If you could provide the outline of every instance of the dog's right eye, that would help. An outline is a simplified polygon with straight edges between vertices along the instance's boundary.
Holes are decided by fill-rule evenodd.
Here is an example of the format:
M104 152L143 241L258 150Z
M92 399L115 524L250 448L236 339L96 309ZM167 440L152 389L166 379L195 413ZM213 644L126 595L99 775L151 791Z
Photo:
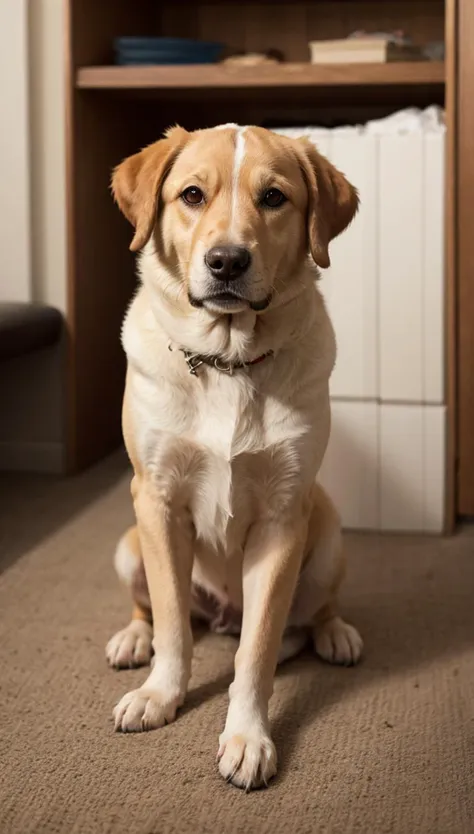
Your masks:
M279 189L275 188L271 188L265 192L262 197L262 204L269 208L278 208L287 201L286 196Z
M202 191L198 187L194 186L190 186L182 192L181 197L188 205L197 206L204 202L204 195Z

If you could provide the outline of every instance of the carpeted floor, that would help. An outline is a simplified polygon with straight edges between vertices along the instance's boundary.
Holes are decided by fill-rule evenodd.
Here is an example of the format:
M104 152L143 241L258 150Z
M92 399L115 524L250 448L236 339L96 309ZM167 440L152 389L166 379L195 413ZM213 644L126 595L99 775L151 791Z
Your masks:
M474 830L474 534L468 531L452 540L347 535L351 569L345 595L345 612L362 631L367 648L363 664L351 670L328 667L308 654L284 666L277 676L270 712L280 760L279 775L269 789L247 795L221 781L215 766L217 738L224 722L235 641L229 638L201 634L196 641L194 673L186 706L175 724L147 735L125 736L113 733L110 709L121 694L143 681L144 671L113 673L105 665L104 646L111 633L127 621L129 603L115 580L112 565L113 545L132 515L123 458L116 455L96 469L66 483L41 477L3 477L0 486L2 571L0 578L0 833L5 834L279 834L385 834L472 834Z

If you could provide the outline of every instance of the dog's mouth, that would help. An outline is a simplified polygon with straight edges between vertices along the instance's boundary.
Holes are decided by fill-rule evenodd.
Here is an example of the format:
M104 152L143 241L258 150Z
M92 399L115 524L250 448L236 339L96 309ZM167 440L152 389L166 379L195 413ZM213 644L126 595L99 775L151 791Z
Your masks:
M272 297L271 294L258 301L252 301L232 292L222 292L216 294L208 295L198 298L189 292L189 300L192 306L197 308L208 307L211 309L219 309L226 312L232 312L233 308L237 309L243 306L247 306L255 312L260 312L264 310L269 306Z

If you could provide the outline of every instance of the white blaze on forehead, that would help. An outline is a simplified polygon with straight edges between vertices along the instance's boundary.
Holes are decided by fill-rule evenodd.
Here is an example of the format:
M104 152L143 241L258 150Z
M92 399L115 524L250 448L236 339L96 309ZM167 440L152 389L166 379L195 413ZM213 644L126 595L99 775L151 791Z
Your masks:
M233 129L239 129L239 125L236 123L228 123L220 125L219 125L215 127L216 130Z
M240 171L245 155L245 138L244 134L248 127L237 127L236 140L232 178L232 193L231 216L231 227L233 226L236 217L238 204L238 183Z

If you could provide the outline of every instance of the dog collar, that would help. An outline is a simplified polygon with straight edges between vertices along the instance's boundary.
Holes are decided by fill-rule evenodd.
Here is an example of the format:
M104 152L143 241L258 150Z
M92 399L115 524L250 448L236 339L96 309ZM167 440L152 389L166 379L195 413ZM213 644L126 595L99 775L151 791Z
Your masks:
M189 370L190 374L197 376L197 371L200 366L206 365L230 376L236 371L245 369L251 366L257 365L273 355L273 351L269 351L248 362L238 362L236 363L226 362L219 356L197 354L180 347L179 349L183 354ZM169 351L173 349L170 344Z

